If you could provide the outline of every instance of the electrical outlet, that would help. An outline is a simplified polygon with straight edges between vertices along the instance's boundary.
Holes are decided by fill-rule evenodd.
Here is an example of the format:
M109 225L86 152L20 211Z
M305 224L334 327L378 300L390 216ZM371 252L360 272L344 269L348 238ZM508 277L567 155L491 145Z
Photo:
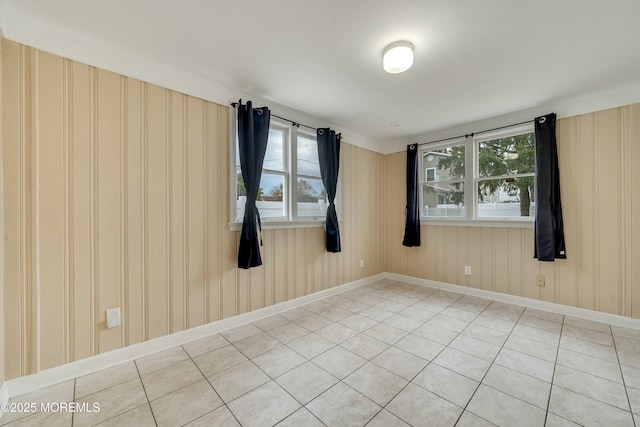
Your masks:
M364 268L364 261L362 258L360 261L360 268Z
M546 286L545 285L545 279L544 275L538 275L537 278L537 286L542 287Z
M471 275L471 266L465 266L465 271L464 269L465 275Z
M120 325L121 324L120 313L120 308L118 307L119 308L107 309L106 311L107 328L112 328Z

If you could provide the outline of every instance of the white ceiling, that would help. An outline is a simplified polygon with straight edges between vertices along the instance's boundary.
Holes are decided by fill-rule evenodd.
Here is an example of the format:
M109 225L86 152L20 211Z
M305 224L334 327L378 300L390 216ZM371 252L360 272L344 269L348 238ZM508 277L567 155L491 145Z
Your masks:
M287 107L280 110L300 113L371 142L371 147L411 140L435 131L519 111L553 106L568 100L601 99L608 93L622 94L640 102L640 1L636 0L465 0L325 0L321 1L285 0L177 0L2 0L0 24L6 37L66 56L209 99L224 103L239 95ZM380 57L386 44L406 39L415 45L415 64L409 71L395 76L383 72ZM214 96L206 87L216 87L224 95ZM152 75L167 71L165 79Z

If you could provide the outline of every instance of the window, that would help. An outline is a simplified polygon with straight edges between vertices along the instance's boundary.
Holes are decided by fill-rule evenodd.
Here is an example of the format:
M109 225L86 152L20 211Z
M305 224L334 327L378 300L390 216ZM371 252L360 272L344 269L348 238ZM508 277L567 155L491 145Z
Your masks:
M321 179L316 137L314 133L306 132L287 122L278 120L272 117L258 195L256 202L262 221L291 221L295 220L316 221L324 221L328 204L326 193ZM242 177L238 148L237 134L235 135L233 147L235 154L235 184L232 199L232 221L242 222L246 200L246 191Z
M297 134L296 156L297 160L296 179L296 216L300 218L319 218L324 219L328 204L327 195L322 182L320 169L316 136L304 133L298 129Z
M421 180L421 195L422 217L465 217L465 166L466 146L459 142L422 152L421 157L425 173Z
M431 182L436 181L436 168L426 168L425 171L426 180L427 182Z
M478 150L478 197L477 214L478 218L489 217L534 217L534 199L535 153L534 135L532 132L490 137L477 140Z
M532 220L535 212L534 187L535 171L535 145L532 125L526 125L483 134L475 137L462 138L449 143L425 147L421 153L422 169L425 175L421 177L421 202L423 218L454 218L470 220L483 219L493 219Z

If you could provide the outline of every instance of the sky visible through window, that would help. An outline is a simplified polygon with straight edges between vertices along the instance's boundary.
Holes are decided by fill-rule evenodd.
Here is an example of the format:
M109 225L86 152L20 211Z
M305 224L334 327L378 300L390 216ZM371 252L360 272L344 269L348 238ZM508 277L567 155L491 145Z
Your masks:
M297 159L297 163L298 175L304 175L318 178L316 179L305 179L319 196L324 188L322 184L319 163L316 141L316 138L310 135L298 134ZM263 169L279 171L285 171L285 158L286 154L284 148L284 133L282 130L270 128ZM263 189L263 195L269 195L274 188L278 188L283 182L282 176L267 174L263 172L260 185ZM239 150L236 149L236 162L237 170L240 171L240 165Z

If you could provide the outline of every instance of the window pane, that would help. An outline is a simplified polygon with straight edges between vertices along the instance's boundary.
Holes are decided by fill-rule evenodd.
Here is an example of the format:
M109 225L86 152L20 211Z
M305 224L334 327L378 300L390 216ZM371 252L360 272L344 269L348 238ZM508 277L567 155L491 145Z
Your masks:
M256 204L259 210L261 218L286 217L286 207L284 191L285 185L285 177L281 175L263 173L260 182L260 187L257 198ZM242 221L244 214L244 208L246 201L246 190L243 194L240 190L245 188L240 174L239 176L237 210L237 219Z
M286 209L284 189L285 187L285 177L281 175L269 174L263 172L260 184L260 189L257 200L257 204L261 217L265 218L274 217L282 217L286 216Z
M281 171L285 171L285 152L284 154L286 136L284 130L275 128L270 128L269 133L267 147L263 167L263 169Z
M478 217L534 217L535 213L534 188L534 176L510 178L480 181L478 191Z
M425 151L422 153L423 159L423 171L422 182L437 182L464 179L465 175L465 145L459 145Z
M464 202L464 183L459 182L457 183L449 183L427 184L423 184L423 191L422 195L423 209L422 215L426 217L462 217L465 215Z
M326 214L326 210L328 205L326 192L325 191L321 179L297 178L297 185L296 197L297 203L297 213L298 217L313 217L324 218Z
M317 141L315 137L308 136L299 134L297 140L297 173L300 175L314 176L319 178L321 177L319 163L317 144Z
M534 133L528 133L482 142L479 145L479 172L481 177L501 176L528 173L533 173L535 170L535 158Z

